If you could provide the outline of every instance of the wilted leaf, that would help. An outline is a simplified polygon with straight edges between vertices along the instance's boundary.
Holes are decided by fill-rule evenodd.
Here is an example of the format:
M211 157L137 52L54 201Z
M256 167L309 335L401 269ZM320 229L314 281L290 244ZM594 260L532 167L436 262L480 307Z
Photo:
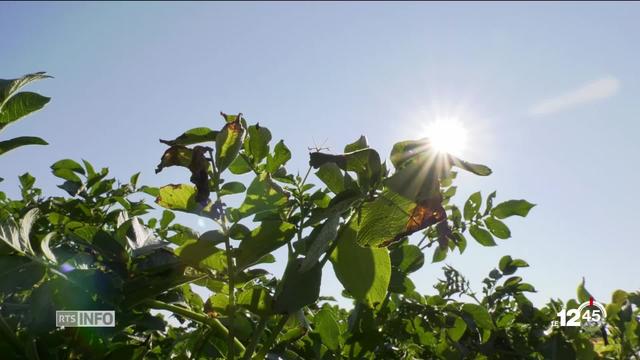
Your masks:
M156 169L157 174L165 167L176 166L187 167L191 172L190 181L196 186L197 192L195 200L202 206L206 206L209 201L210 194L208 173L209 165L209 160L205 156L206 153L212 151L210 147L196 146L192 149L183 146L178 145L168 148L163 155L159 164Z

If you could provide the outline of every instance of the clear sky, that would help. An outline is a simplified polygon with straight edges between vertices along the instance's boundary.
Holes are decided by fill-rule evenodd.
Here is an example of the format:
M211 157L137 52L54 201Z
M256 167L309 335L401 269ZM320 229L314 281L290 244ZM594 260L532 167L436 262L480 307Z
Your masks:
M218 111L243 112L250 123L258 121L271 129L275 140L283 138L294 154L289 169L307 170L307 147L325 142L335 152L364 133L384 157L396 141L420 137L422 126L440 116L457 116L469 130L469 142L463 158L489 165L495 172L489 177L459 176L458 205L472 192L498 190L498 200L525 198L537 204L527 219L509 219L513 237L490 249L471 242L464 255L450 255L445 262L462 270L479 292L480 281L504 254L526 259L532 266L520 274L540 291L532 297L538 304L551 297L572 298L582 275L595 299L608 300L613 289L640 289L638 222L640 218L639 162L640 104L640 3L319 3L0 3L0 79L43 70L56 77L29 88L54 98L44 110L3 131L2 138L30 134L46 138L51 146L20 148L0 158L1 191L17 196L17 176L29 170L48 194L62 194L48 167L59 158L86 158L97 166L109 166L113 175L125 179L141 168L141 182L156 185L189 180L186 172L171 168L156 176L153 170L165 148L156 139L171 138L194 126L221 127ZM422 292L431 294L442 264L428 264L412 278ZM323 295L337 295L339 286L327 267ZM194 217L179 218L197 228Z

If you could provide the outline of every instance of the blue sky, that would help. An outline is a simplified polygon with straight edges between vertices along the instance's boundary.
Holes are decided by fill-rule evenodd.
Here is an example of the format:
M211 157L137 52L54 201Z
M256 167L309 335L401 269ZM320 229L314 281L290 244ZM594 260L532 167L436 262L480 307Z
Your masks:
M189 180L184 172L172 168L156 176L153 171L164 148L156 139L173 137L194 126L220 127L219 111L244 113L247 119L271 128L275 140L283 138L294 154L289 169L307 170L307 148L324 142L336 152L363 133L385 157L395 141L420 137L422 126L440 116L457 116L469 130L469 142L463 158L489 165L495 173L487 178L461 175L456 203L462 204L470 192L498 190L498 201L521 197L538 204L526 219L510 219L513 237L490 249L471 243L464 255L450 255L445 262L462 270L479 292L480 281L504 254L526 259L532 266L520 274L540 291L532 297L539 304L550 297L575 298L575 288L583 276L596 299L608 300L613 289L640 289L637 265L639 247L635 224L640 215L640 172L638 168L640 117L640 46L635 35L640 33L640 5L634 3L355 3L0 3L0 78L10 78L43 69L56 77L30 87L54 99L44 110L5 130L1 136L38 135L49 141L51 146L23 148L0 157L1 190L17 196L17 176L29 170L49 194L61 194L48 167L61 158L88 159L97 166L108 166L114 176L124 179L142 168L141 182L153 185ZM412 277L420 291L431 294L442 264L429 264ZM339 287L328 266L322 293L336 296ZM194 218L181 217L187 223L198 226Z

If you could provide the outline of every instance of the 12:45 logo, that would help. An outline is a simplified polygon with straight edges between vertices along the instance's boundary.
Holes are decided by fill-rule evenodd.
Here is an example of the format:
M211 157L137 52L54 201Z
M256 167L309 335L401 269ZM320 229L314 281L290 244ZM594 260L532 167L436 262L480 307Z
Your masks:
M581 304L578 308L569 310L563 309L557 313L560 322L554 321L555 326L581 327L586 329L589 328L599 328L605 324L606 316L606 309L601 303L595 302L593 298L590 298L590 300Z

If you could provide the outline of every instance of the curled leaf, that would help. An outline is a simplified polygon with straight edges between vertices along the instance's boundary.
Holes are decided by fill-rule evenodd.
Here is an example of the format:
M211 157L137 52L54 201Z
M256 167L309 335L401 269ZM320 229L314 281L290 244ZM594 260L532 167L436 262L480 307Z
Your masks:
M242 122L242 114L238 114L232 121L229 121L231 117L225 114L223 114L227 122L220 132L216 135L216 165L220 173L231 164L238 154L242 146L246 130Z
M191 176L190 181L195 185L197 190L196 201L205 207L208 204L210 195L208 169L209 169L209 159L205 157L206 153L212 151L211 147L197 146L191 149L181 145L175 145L166 150L161 159L160 163L155 170L157 174L166 167L175 166L187 167L191 172Z
M172 140L165 140L159 139L160 142L170 146L183 145L190 145L203 142L211 142L215 141L217 136L218 132L205 127L199 127L188 130L176 138Z

